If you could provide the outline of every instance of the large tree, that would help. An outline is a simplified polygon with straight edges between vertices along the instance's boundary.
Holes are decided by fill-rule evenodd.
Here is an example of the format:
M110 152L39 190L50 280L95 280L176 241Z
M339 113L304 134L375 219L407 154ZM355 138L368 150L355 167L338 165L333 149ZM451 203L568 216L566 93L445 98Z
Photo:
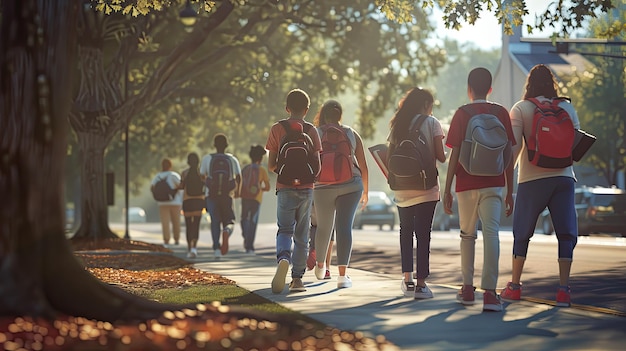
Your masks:
M2 86L0 100L0 191L7 200L0 210L0 315L12 315L53 316L57 311L107 320L123 319L126 312L135 317L152 317L162 307L147 301L138 300L129 311L127 303L133 298L120 290L107 287L88 273L73 256L65 239L63 227L62 178L66 144L67 118L71 104L71 91L72 79L70 67L76 62L76 33L73 21L80 6L76 1L15 0L2 2L2 20L0 32L0 82Z
M66 148L67 117L76 132L85 158L92 156L99 162L84 162L88 171L84 186L94 199L86 202L85 226L98 233L107 227L103 196L102 158L108 142L140 110L170 95L196 74L192 65L178 73L184 78L172 79L180 64L193 57L192 52L209 38L221 42L242 43L249 50L258 50L272 58L279 57L283 52L259 48L257 41L249 41L247 29L254 23L266 29L256 35L273 32L277 27L290 29L285 43L292 44L293 40L306 41L321 23L310 22L313 10L323 1L285 2L251 1L236 9L230 1L219 2L189 36L181 39L182 44L158 62L143 86L137 89L132 97L125 100L121 84L126 61L117 61L117 66L105 71L101 63L104 57L98 46L98 35L90 43L82 42L79 55L91 57L92 62L77 62L78 36L93 28L89 22L106 20L73 0L5 0L1 2L0 49L0 192L5 197L0 216L0 316L50 316L61 313L107 321L122 319L146 319L155 316L165 307L151 302L137 299L117 289L102 284L83 269L73 256L64 235L62 182ZM397 85L413 84L421 75L406 65L404 51L414 49L410 43L399 40L396 48L386 44L382 48L400 56L392 68L397 67L400 74L395 76L388 70L369 70L376 62L362 61L355 69L362 82L402 78ZM336 31L352 40L364 36L369 39L377 35L370 26L381 17L370 10L362 26L353 21L363 15L338 1L336 9L324 8L325 21L335 23L336 19L328 14L335 13L346 27L330 26L329 32ZM334 71L332 56L325 67L308 65L307 55L325 55L324 46L290 58L295 70L289 73L294 83L307 88L319 75ZM230 70L243 67L243 63L220 61L231 46L216 48L211 56L194 58L197 65L218 61L213 70ZM373 96L363 105L372 107L371 111L385 107L398 97L394 95L372 94L380 87L366 84L358 89ZM81 80L76 98L72 104L73 67L80 66L82 75L90 75L91 81ZM244 32L232 33L220 32L220 25L228 20L238 23ZM256 17L230 17L247 7L257 8ZM255 82L274 78L266 76L262 67L258 75L248 78ZM287 50L280 37L273 37L278 48ZM135 47L120 47L120 59L125 50L133 52ZM276 16L288 21L278 23L268 20ZM325 79L340 79L342 71ZM276 92L276 100L282 100L284 93ZM344 31L354 26L359 32ZM345 50L355 49L346 43ZM412 35L419 37L422 33L418 31ZM225 88L224 95L231 93Z
M229 1L220 2L201 17L191 33L185 34L177 21L175 8L130 21L120 14L105 15L106 7L85 8L80 14L79 38L80 84L69 120L76 135L81 169L81 225L74 237L114 237L108 227L107 208L104 187L104 155L111 141L137 115L154 117L152 132L161 132L161 139L175 145L179 136L170 131L182 132L180 125L194 120L189 112L202 108L204 112L192 122L203 130L205 146L216 131L226 131L232 140L250 140L250 135L265 136L271 122L282 116L285 92L296 86L312 92L314 97L329 97L352 88L361 95L361 133L367 136L373 133L373 121L395 102L402 91L421 82L445 62L443 52L425 44L432 31L425 12L416 10L412 22L400 23L387 20L369 0L341 1L293 1L277 2L252 1L236 6ZM185 116L171 116L172 106L180 106ZM140 51L147 40L153 46L153 52ZM164 127L177 123L177 128ZM187 145L182 142L177 151Z

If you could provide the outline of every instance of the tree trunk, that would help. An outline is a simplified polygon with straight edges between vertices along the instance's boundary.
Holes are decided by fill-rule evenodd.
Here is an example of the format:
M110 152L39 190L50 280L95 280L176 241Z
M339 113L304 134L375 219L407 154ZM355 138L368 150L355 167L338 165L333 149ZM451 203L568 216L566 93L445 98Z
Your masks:
M110 230L108 219L108 202L106 196L106 191L104 163L105 150L110 140L100 133L96 132L77 132L78 145L80 149L79 164L83 165L81 176L80 188L81 204L80 203L81 213L80 226L74 236L75 238L82 237L88 237L96 240L106 238L117 238L118 236Z
M76 43L75 18L81 2L73 0L6 0L1 2L0 55L0 193L4 196L0 212L0 316L16 316L51 317L59 313L107 321L154 318L170 307L136 297L100 282L85 270L73 256L64 233L63 177L66 148L67 117L71 106L70 94L75 62ZM90 174L102 168L102 151L97 151L99 157L94 157ZM94 150L103 150L102 140L96 140ZM94 187L102 187L102 182L86 182ZM95 209L84 209L91 214ZM98 220L106 222L106 217Z
M120 72L120 62L112 62L110 67L105 67L103 39L96 35L107 33L107 21L89 20L102 15L89 12L91 9L79 14L85 18L79 40L80 57L78 63L81 75L78 93L69 118L71 126L76 133L80 152L81 175L80 210L81 219L79 228L73 238L86 237L96 240L118 236L109 229L107 203L106 198L104 160L107 148L112 138L129 122L131 117L143 110L149 105L157 103L157 98L164 99L176 88L172 86L166 94L162 88L182 61L186 60L206 40L207 34L214 30L232 13L234 6L229 0L221 4L214 14L203 22L199 33L187 36L182 44L166 57L163 62L151 75L150 79L141 88L139 93L130 97L122 93L123 82L111 81L111 77L119 77L111 71ZM130 57L122 57L126 64Z

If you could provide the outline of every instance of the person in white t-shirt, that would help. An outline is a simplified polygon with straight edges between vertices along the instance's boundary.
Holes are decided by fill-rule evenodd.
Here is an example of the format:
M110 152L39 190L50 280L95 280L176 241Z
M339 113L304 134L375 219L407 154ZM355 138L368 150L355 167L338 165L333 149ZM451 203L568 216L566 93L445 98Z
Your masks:
M518 168L518 185L513 222L513 237L512 279L501 292L501 297L507 300L520 300L522 292L521 277L528 250L530 239L533 235L538 216L547 206L555 230L558 243L559 284L556 294L556 305L560 307L569 307L571 303L569 280L574 248L578 239L577 216L575 206L575 185L576 179L572 165L560 168L545 168L532 164L529 160L526 139L532 133L535 104L527 99L535 98L542 103L554 100L559 100L558 106L565 110L571 119L576 130L580 127L578 116L568 99L560 98L558 94L558 85L552 71L547 66L540 64L532 68L527 78L523 99L517 102L509 112L517 145L513 149L513 160L517 160Z
M215 258L219 258L227 253L229 248L229 238L233 231L234 227L235 215L233 205L233 198L239 197L239 193L241 181L241 169L239 161L232 154L224 152L228 145L227 137L221 133L217 133L214 138L214 145L216 149L216 153L208 154L203 157L200 166L200 175L206 179L210 183L211 174L212 160L225 157L230 165L230 171L231 179L226 180L231 183L233 188L221 194L212 193L210 184L207 186L206 207L211 219L211 231Z
M172 232L175 245L179 245L180 233L180 214L182 203L182 192L179 190L171 201L157 201L159 208L159 214L161 221L164 245L169 245ZM155 186L157 182L167 176L167 182L171 189L179 189L181 183L181 178L179 174L172 170L172 164L171 160L166 158L162 160L162 171L155 176L151 183L151 188ZM170 224L172 231L170 233Z

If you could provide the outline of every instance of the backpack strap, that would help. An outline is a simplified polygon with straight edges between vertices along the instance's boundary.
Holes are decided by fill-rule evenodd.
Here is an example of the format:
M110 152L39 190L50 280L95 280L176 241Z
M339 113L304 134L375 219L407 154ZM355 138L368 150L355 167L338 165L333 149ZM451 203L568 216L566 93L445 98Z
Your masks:
M287 119L279 120L279 124L284 128L287 133L293 132L293 130L290 125L290 124ZM308 134L309 129L315 126L312 125L312 124L306 121L302 121L303 131L304 133Z
M464 105L459 108L464 111L471 117L480 113L477 111L474 103ZM498 116L497 109L498 109L498 105L493 103L487 102L488 105L489 103L489 109L487 113L495 115L493 116Z
M422 125L429 116L428 115L424 115L418 114L418 115L414 117L410 125L409 129L409 133L420 130Z
M287 133L289 133L293 130L290 127L289 122L285 119L281 120L280 119L279 123L284 129Z

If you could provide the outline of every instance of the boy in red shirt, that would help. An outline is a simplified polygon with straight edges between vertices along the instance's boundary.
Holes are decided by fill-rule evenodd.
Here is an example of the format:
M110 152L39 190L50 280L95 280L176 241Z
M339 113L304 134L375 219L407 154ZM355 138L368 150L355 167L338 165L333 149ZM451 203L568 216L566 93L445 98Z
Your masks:
M445 144L452 149L448 169L444 193L444 209L447 214L452 214L452 202L451 187L453 179L457 177L455 190L458 202L461 243L460 247L463 284L456 299L464 305L474 305L474 289L473 282L475 250L475 241L477 237L477 220L481 220L484 249L484 257L481 287L485 292L483 298L483 311L502 311L502 304L500 298L495 291L498 277L499 245L499 229L503 186L507 188L505 202L507 217L512 213L513 205L512 193L513 185L513 162L509 162L502 174L495 176L478 176L469 174L459 163L460 150L465 136L468 123L472 116L465 109L459 108L453 117ZM475 68L468 74L468 95L472 103L470 104L475 114L490 112L496 116L504 126L511 145L516 144L508 112L503 106L487 101L487 96L491 91L492 76L486 68Z

